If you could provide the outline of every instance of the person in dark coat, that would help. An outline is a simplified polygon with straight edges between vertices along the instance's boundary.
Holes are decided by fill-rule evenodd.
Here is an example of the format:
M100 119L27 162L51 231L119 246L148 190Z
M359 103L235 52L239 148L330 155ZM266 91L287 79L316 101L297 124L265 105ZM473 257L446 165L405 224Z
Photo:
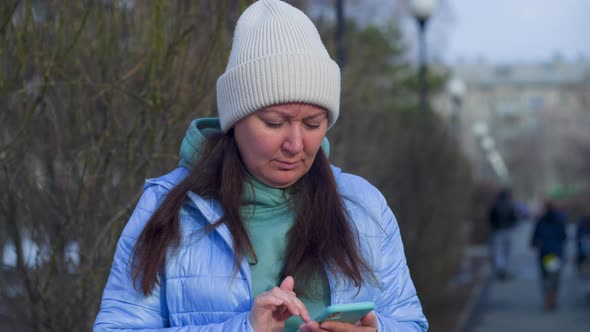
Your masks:
M509 189L501 189L498 193L490 208L489 215L489 219L491 230L491 242L490 246L491 252L492 266L495 274L499 279L504 280L509 276L508 269L512 233L512 229L516 223L517 219L516 212Z
M552 310L556 308L560 273L563 263L564 246L566 239L566 233L564 217L562 213L558 210L553 202L547 200L544 212L537 221L530 244L538 251L538 262L541 273L542 288L544 299L544 307L548 310Z
M581 218L577 226L576 238L577 256L576 262L577 264L577 268L580 273L586 271L590 272L590 215L586 215L585 217Z

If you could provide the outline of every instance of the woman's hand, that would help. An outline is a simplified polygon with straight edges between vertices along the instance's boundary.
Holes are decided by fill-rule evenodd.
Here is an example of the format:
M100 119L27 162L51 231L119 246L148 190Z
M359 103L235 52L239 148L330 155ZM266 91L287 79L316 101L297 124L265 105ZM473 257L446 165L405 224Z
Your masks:
M362 318L355 324L350 324L341 322L333 321L326 321L320 324L314 321L310 322L311 323L302 324L299 328L301 332L323 332L327 331L336 332L376 332L378 323L377 318L374 312L370 312Z
M261 294L255 298L252 308L249 315L249 320L255 332L276 332L283 331L286 320L291 316L296 315L300 316L303 321L307 323L312 322L307 310L302 301L298 299L293 291L294 285L294 281L293 277L289 276L282 281L281 285Z

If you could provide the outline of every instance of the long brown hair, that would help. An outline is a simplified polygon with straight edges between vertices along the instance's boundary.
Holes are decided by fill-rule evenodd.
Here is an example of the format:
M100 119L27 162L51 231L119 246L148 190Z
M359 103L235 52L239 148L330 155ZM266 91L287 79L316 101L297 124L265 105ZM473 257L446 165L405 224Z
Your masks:
M244 257L251 257L256 261L256 255L240 212L242 194L247 177L247 172L239 156L239 152L231 129L227 134L213 135L206 140L200 152L200 157L188 176L171 190L147 223L135 244L132 256L132 276L135 285L139 285L145 296L149 295L158 281L158 275L163 269L168 249L173 248L172 254L180 244L179 212L187 197L187 192L191 191L207 199L216 199L220 204L224 213L223 217L215 223L205 228L206 233L224 223L232 234L235 258L234 273L238 271L239 265ZM352 281L356 287L360 287L366 280L367 275L372 276L371 269L362 256L359 245L358 233L349 219L333 175L328 159L320 148L309 171L291 188L295 220L287 236L287 243L284 256L284 265L279 278L289 275L297 275L296 291L300 293L311 286L312 276L324 273L324 267L334 274L339 274Z

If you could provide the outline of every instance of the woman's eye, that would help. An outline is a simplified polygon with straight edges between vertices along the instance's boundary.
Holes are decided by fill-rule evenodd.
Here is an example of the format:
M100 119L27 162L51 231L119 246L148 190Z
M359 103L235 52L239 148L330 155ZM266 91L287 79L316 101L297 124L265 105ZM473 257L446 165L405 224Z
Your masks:
M319 129L321 125L319 124L311 123L307 123L304 125L310 129Z
M280 122L273 122L265 121L266 126L270 127L271 128L278 128L283 124Z

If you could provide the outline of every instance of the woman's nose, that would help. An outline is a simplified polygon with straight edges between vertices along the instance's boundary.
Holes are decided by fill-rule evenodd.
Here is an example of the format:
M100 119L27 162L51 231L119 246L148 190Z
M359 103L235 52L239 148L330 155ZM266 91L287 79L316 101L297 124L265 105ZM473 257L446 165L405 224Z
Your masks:
M303 144L302 129L300 124L292 124L288 129L282 147L284 150L291 154L297 154L303 150Z

